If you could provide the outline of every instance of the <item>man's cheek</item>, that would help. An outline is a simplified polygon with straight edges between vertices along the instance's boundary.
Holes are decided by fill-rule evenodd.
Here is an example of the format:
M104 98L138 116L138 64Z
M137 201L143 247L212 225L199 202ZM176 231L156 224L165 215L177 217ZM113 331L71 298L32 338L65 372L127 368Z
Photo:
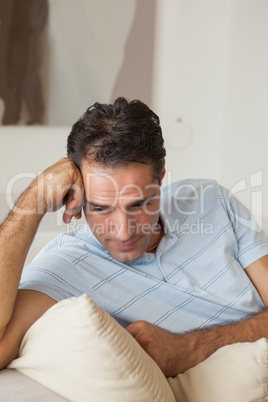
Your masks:
M102 224L98 223L100 224L95 224L94 231L94 233L98 236L100 236L104 234L104 231L103 224Z
M86 216L86 220L88 225L90 229L93 234L99 236L104 234L105 232L105 224L102 222L98 222L95 220Z

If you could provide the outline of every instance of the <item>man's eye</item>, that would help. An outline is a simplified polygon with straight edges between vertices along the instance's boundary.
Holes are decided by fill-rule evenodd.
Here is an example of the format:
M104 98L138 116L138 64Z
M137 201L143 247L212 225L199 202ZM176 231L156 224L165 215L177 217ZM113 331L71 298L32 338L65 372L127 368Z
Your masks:
M134 208L140 208L144 205L140 203L136 203L138 204L134 204L133 207Z
M145 202L133 204L135 205L132 207L137 208L145 208L150 206L151 205L153 204L149 201Z
M104 207L93 207L92 210L92 212L98 213L99 214L107 212L108 209Z

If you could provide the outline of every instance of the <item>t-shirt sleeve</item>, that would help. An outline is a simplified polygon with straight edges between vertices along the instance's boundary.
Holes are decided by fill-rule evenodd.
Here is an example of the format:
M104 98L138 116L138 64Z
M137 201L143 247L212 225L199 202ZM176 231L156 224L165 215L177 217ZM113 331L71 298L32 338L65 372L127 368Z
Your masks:
M78 291L77 283L79 280L74 272L70 263L60 256L53 253L50 254L45 256L37 257L27 266L23 270L19 287L19 289L35 290L43 293L58 301L75 296L78 296L82 293Z
M92 288L89 275L86 274L79 263L88 253L87 251L79 248L79 246L70 245L67 247L59 247L59 239L55 239L44 248L33 260L30 264L24 267L19 285L19 289L35 290L43 293L58 301L72 297L77 297L84 293L89 294L95 302L99 302Z
M237 242L237 252L235 256L243 268L245 268L252 263L262 257L268 254L268 238L266 234L254 218L250 211L230 192L224 189L224 195L227 207L227 211Z

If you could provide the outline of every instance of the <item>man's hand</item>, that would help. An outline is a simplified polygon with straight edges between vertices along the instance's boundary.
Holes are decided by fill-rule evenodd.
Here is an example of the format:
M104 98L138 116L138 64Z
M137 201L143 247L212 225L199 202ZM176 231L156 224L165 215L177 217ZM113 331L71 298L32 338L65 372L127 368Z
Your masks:
M191 364L191 361L186 362L184 358L185 354L185 343L183 339L183 335L179 335L173 334L145 321L138 321L125 328L136 340L149 356L150 355L160 368L166 377L172 377L187 370Z
M78 220L81 216L81 212L83 201L83 195L84 191L82 178L79 170L71 160L67 158L63 158L47 169L34 181L30 187L34 188L37 192L38 202L38 213L43 215L47 212L52 212L56 211L64 205L65 205L65 211L63 217L64 223L69 223L74 215Z

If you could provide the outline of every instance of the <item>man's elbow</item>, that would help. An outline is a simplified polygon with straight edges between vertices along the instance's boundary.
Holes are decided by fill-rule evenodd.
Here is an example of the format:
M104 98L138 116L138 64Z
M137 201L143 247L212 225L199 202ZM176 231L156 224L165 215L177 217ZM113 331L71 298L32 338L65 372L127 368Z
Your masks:
M19 352L19 345L16 347L7 346L3 340L1 340L0 343L0 370L4 369L10 362L18 356Z

